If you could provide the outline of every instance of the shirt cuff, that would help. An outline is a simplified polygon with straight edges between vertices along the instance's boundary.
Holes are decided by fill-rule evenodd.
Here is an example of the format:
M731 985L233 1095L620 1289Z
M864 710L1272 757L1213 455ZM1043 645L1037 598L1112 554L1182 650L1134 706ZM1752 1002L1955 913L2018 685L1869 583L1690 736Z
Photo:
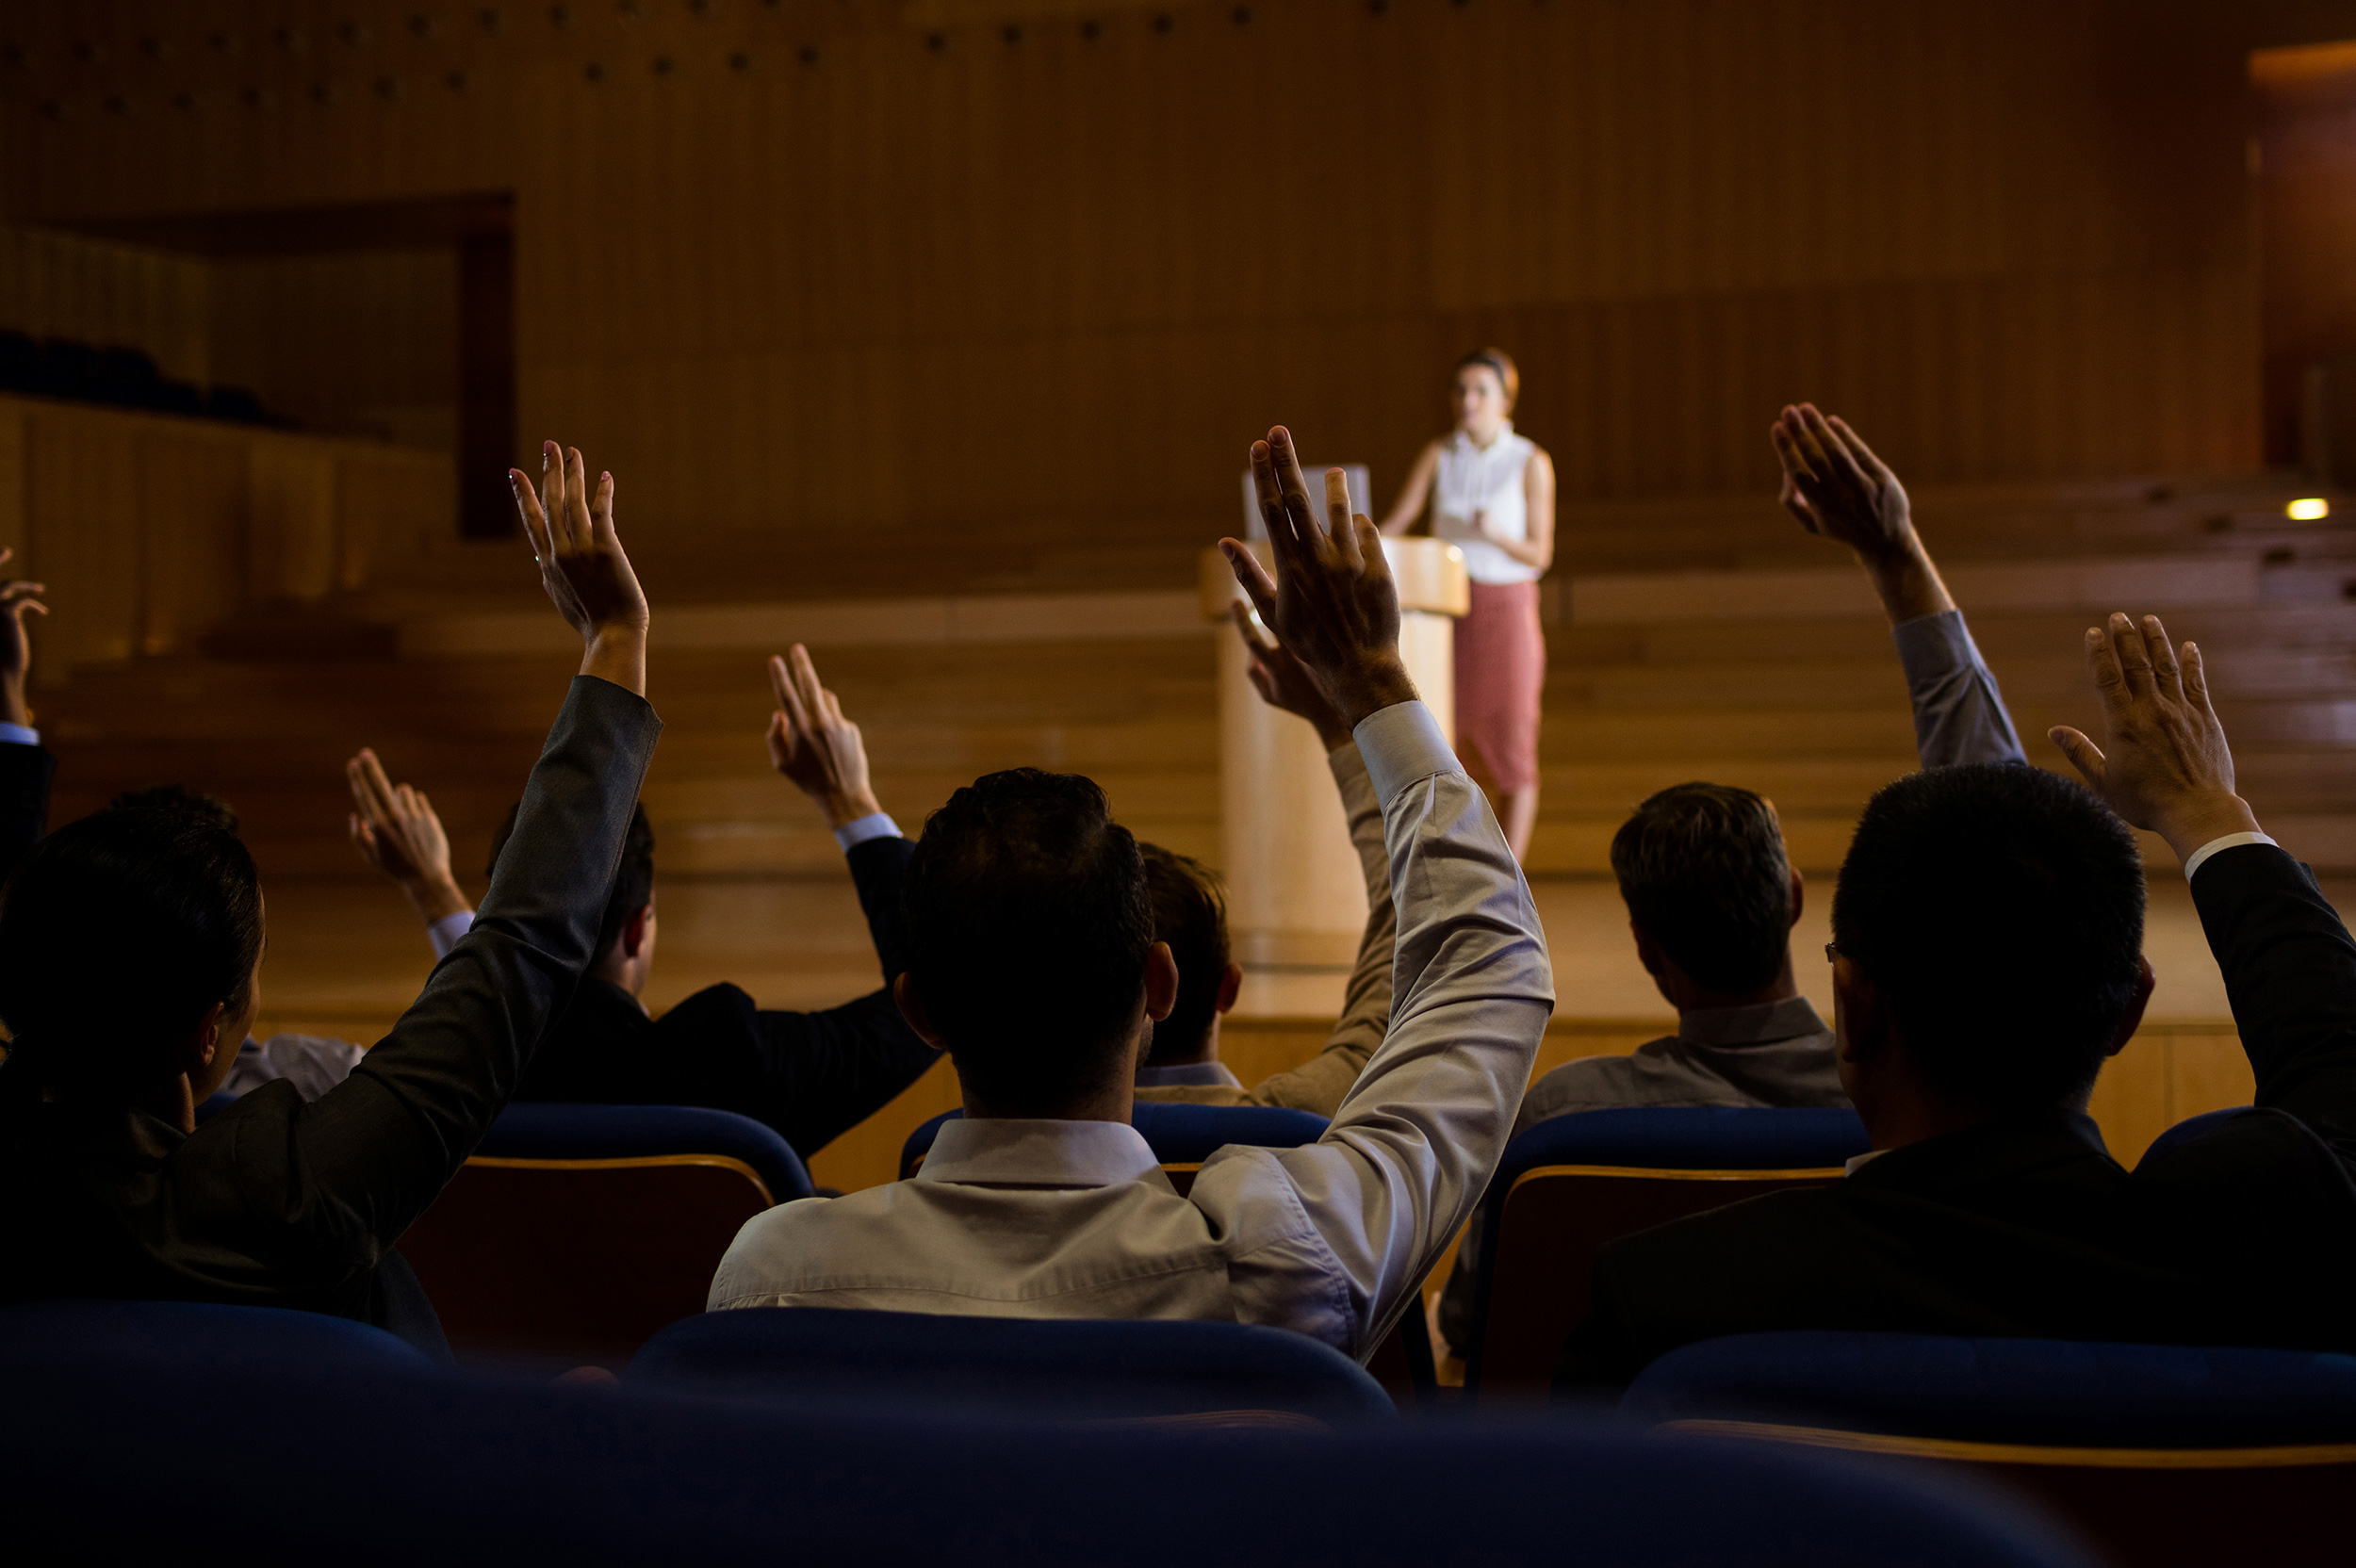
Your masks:
M1939 680L1956 670L1976 667L1984 662L1971 635L1961 610L1957 609L1898 622L1890 632L1910 687Z
M1354 741L1326 754L1329 767L1338 785L1346 789L1355 780L1367 777L1367 766Z
M8 723L0 723L0 743L38 746L41 743L39 731L34 727Z
M841 849L846 854L856 845L873 839L903 836L889 813L877 812L859 818L835 829L834 836Z
M1418 699L1387 706L1366 718L1355 727L1354 738L1379 799L1385 807L1405 788L1426 777L1463 770L1429 707Z
M437 960L448 956L459 940L470 931L475 918L474 910L465 909L433 922L426 928Z
M2273 845L2278 842L2266 833L2246 831L2222 836L2206 842L2185 859L2184 871L2188 884L2200 868L2218 852L2234 847L2254 844Z

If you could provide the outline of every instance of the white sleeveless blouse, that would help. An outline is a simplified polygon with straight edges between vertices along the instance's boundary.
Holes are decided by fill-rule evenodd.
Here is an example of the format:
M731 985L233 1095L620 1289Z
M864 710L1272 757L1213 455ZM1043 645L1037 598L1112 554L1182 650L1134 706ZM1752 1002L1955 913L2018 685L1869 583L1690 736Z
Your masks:
M1506 584L1534 580L1542 574L1477 534L1470 522L1476 513L1485 513L1486 526L1511 539L1526 542L1530 533L1523 476L1535 444L1514 433L1509 420L1497 439L1485 449L1475 445L1460 429L1441 448L1432 501L1434 535L1458 545L1472 580L1485 584Z

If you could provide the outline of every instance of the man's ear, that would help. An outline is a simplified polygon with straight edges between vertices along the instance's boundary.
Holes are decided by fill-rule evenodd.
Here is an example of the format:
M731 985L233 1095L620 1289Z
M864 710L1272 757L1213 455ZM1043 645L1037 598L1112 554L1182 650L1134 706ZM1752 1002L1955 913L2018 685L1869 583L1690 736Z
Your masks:
M1148 1017L1157 1022L1167 1018L1174 1007L1179 987L1179 971L1168 943L1156 941L1149 950L1145 970L1145 1010Z
M1844 955L1835 958L1833 970L1837 1027L1837 1054L1843 1062L1857 1063L1876 1058L1888 1048L1890 1033L1887 1002L1872 980Z
M1790 915L1792 926L1796 927L1802 917L1805 907L1805 879L1799 868L1795 864L1790 868Z
M947 1043L934 1027L910 972L904 972L893 980L892 988L894 1001L909 1028L926 1044L937 1052L946 1052Z
M626 959L636 959L645 948L648 932L654 922L654 906L649 902L631 914L619 934L619 948Z
M1219 988L1215 999L1214 1009L1216 1014L1223 1015L1231 1011L1236 1003L1245 973L1239 966L1232 963L1222 972Z
M2122 1050L2137 1031L2156 984L2156 976L2147 957L2139 960L2139 969L2135 994L2123 1015L2105 1054L2114 1056Z

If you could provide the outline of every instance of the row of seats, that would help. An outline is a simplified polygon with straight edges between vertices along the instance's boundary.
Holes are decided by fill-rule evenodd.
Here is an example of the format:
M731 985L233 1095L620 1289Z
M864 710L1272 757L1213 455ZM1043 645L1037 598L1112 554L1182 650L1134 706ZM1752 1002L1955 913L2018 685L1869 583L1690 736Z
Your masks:
M761 1398L713 1398L671 1364L607 1389L437 1369L400 1341L362 1325L270 1309L158 1303L54 1302L0 1310L0 1378L10 1417L0 1425L0 1506L12 1553L27 1560L110 1563L234 1557L239 1563L957 1563L969 1568L1064 1561L1149 1567L1457 1562L1476 1538L1482 1560L1660 1568L1704 1562L1819 1568L1902 1562L1938 1568L2084 1568L2093 1560L2038 1511L1944 1478L1800 1448L1583 1422L1235 1429L1192 1421L1070 1422L1027 1403L1024 1418L987 1417L886 1392L826 1381ZM1333 1356L1298 1336L1226 1324L987 1325L1097 1352L1125 1341L1130 1366L1186 1365L1211 1345ZM890 1315L778 1312L725 1315L863 1331ZM923 1331L866 1348L921 1352L946 1320L913 1319ZM1026 1386L1043 1368L1018 1359L1000 1364L1007 1387Z
M151 355L131 348L99 348L64 338L38 340L23 333L0 330L0 390L155 412L208 417L245 424L288 425L292 422L268 413L254 392L229 384L205 387L163 376Z

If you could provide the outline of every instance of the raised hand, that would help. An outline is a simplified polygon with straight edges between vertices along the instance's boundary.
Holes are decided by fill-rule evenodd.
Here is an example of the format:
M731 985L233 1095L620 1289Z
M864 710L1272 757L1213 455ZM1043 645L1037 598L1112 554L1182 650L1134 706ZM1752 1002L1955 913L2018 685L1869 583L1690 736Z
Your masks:
M365 748L346 763L347 779L355 808L349 818L349 834L355 847L369 864L399 885L429 923L468 907L452 876L448 838L425 793L407 784L392 785L375 752Z
M2107 753L2077 729L2058 726L2048 733L2089 784L2128 825L2160 833L2182 860L2215 838L2258 829L2253 811L2234 792L2234 769L2227 740L2212 705L2199 648L2189 641L2183 645L2181 665L2159 618L2146 615L2139 629L2125 613L2113 613L2105 629L2088 629L2085 635L2086 653L2103 710Z
M1779 501L1808 531L1848 546L1869 570L1892 624L1956 608L1911 523L1909 500L1897 477L1841 418L1825 416L1811 404L1787 405L1771 428L1771 438L1783 471Z
M871 786L869 768L859 727L843 717L837 694L822 686L806 646L795 644L789 659L771 657L768 667L777 707L770 722L767 742L773 766L818 803L834 829L882 810Z
M1219 546L1266 628L1310 670L1325 697L1352 729L1369 714L1416 695L1398 650L1399 617L1397 591L1371 519L1350 514L1345 473L1334 467L1325 474L1326 526L1317 520L1289 433L1281 425L1252 448L1251 458L1259 507L1279 567L1273 579L1240 540L1222 538Z
M1247 676L1257 694L1270 706L1310 721L1329 752L1351 743L1351 731L1304 663L1279 644L1264 639L1255 627L1251 611L1240 600L1231 606L1231 615L1248 653Z
M611 473L603 473L592 495L581 451L544 442L542 489L536 494L522 470L510 469L510 480L546 590L564 618L583 638L585 653L581 673L611 680L643 695L645 687L645 650L649 616L646 600L619 541L614 523L614 482Z
M30 727L31 718L25 696L25 684L30 666L29 640L24 617L28 612L47 616L47 606L37 596L46 591L41 583L17 580L0 580L0 721ZM0 547L0 566L13 558L13 547Z

